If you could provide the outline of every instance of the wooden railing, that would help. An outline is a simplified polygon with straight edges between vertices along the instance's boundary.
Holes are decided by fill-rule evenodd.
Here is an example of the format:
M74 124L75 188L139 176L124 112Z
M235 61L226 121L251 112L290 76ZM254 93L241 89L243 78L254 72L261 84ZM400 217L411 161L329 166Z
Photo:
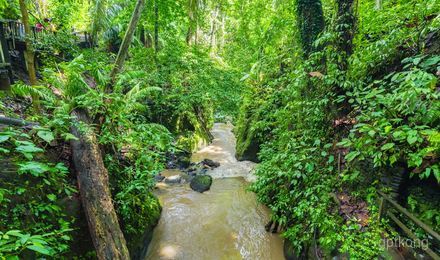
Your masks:
M398 217L387 208L389 206L406 216L418 226L421 228L435 240L440 243L440 235L427 225L419 219L413 215L406 209L390 198L385 194L379 190L380 199L379 210L379 219L386 215L410 238L414 240L418 239L416 235L401 221L400 221ZM421 247L421 249L427 253L431 257L436 260L440 259L440 256L436 253L429 247Z
M3 32L5 40L12 43L12 48L15 49L15 42L24 42L26 37L24 26L21 22L14 20L0 20L0 26L2 26ZM91 47L91 38L89 33L85 32L72 32L72 35L76 36L78 39L77 43L85 47ZM43 39L42 38L49 34L53 34L54 32L43 28L38 30L35 26L31 26L33 40Z
M21 22L13 20L1 20L1 25L3 28L4 35L7 40L22 41L24 41L26 36L25 31L24 25ZM34 26L31 27L32 33L32 37L36 39L40 37L44 34L43 30L39 30Z

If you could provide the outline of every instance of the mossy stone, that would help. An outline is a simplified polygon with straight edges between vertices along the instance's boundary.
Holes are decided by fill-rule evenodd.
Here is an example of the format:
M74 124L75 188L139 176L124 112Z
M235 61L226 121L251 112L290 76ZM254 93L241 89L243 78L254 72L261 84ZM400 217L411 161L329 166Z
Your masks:
M208 175L196 175L191 181L190 186L192 189L201 193L205 191L209 190L212 183L212 177Z

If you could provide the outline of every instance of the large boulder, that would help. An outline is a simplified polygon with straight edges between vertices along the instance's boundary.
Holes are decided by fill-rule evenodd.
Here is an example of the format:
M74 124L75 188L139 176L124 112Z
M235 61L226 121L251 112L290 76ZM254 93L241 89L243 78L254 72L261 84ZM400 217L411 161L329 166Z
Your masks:
M197 175L191 180L190 185L191 188L196 191L202 193L205 191L209 190L212 183L212 177L208 175Z

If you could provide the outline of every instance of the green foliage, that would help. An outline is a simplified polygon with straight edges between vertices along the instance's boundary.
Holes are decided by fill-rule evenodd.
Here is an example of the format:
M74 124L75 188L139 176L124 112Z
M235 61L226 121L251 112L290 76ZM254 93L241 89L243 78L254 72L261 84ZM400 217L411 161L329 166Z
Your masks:
M413 186L409 190L410 194L407 199L407 206L408 210L417 216L418 218L431 227L436 231L440 231L440 216L439 203L437 199L438 194L422 187ZM428 237L425 231L419 227L414 225L410 221L410 226L417 236L421 239Z
M20 13L18 1L4 0L0 0L0 19L16 19L19 17L19 13Z
M428 178L432 173L440 183L440 170L438 164L430 163L431 159L439 156L440 147L438 142L439 136L440 109L439 95L436 89L437 78L434 74L440 65L440 56L419 56L404 59L405 70L401 72L394 72L386 76L381 80L364 87L357 88L352 92L347 93L355 110L359 112L357 123L353 128L348 140L342 142L343 147L351 147L351 152L345 157L349 162L365 160L372 160L375 167L395 164L397 162L404 162L416 174L421 178Z
M54 63L68 59L70 59L77 54L78 50L77 43L79 39L73 36L71 30L59 30L55 33L47 32L43 31L44 35L38 38L33 42L34 48L38 53L40 59L44 59L45 63Z
M48 129L35 130L29 133L11 128L0 131L0 152L3 158L6 154L9 159L1 159L3 167L0 173L2 180L0 187L0 255L9 258L28 256L39 256L43 255L50 256L60 255L68 251L71 238L72 220L65 215L65 206L60 202L70 199L75 190L67 180L68 170L62 162L56 164L49 162L41 156L44 151L41 147L37 146L34 139L41 138L45 142L53 140L53 135Z
M338 16L325 18L331 23L311 47L321 47L321 51L312 53L306 61L298 55L288 63L283 75L273 73L273 69L260 66L256 74L253 66L245 79L248 86L244 94L237 127L237 151L239 155L252 141L260 142L259 164L256 171L258 178L251 188L258 196L259 200L271 208L274 220L286 227L285 236L298 253L311 244L315 235L318 240L318 246L326 252L337 250L355 259L373 259L381 253L380 238L384 228L377 222L376 191L379 187L381 174L394 164L403 163L417 177L426 178L438 175L438 164L434 158L438 158L439 104L437 71L439 58L435 55L423 55L423 42L427 34L435 31L436 19L430 21L426 18L435 13L438 8L424 1L399 1L397 15L394 3L387 3L383 10L375 10L373 1L359 3L358 30L352 46L344 47L348 42L340 43L344 33L353 34L352 24L342 19L336 4L333 8L327 1L323 1L324 11ZM353 197L368 202L369 224L360 228L359 220L353 219L346 221L340 215L330 193L348 192ZM268 64L279 61L264 51L258 62ZM414 21L416 26L397 26ZM263 41L261 49L269 48L267 43ZM271 48L281 48L279 43ZM282 31L284 27L280 26L276 30ZM301 45L293 42L292 47Z
M299 30L299 34L301 38L301 42L304 53L307 55L312 51L314 46L314 42L318 37L318 36L324 29L324 17L321 0L296 0L296 9L298 22L297 22L300 26Z

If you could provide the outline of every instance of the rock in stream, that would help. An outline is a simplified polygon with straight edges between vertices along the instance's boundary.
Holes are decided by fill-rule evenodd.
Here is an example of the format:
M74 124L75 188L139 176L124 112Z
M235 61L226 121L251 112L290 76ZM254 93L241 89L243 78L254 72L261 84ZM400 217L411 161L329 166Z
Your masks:
M197 175L191 180L190 185L191 188L196 191L202 193L210 189L210 188L212 184L212 177L208 175Z

